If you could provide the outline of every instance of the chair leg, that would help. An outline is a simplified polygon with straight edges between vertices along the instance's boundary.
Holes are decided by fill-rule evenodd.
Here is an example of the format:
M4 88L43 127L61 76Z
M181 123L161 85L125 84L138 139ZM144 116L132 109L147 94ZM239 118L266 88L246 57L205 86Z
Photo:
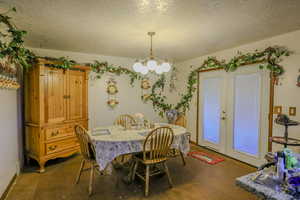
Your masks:
M131 180L129 181L133 182L135 179L136 172L138 165L138 161L134 161L134 166L132 172Z
M85 160L83 159L81 163L81 165L77 176L75 184L78 184L79 181L83 170L85 164Z
M184 156L182 152L180 151L179 150L180 154L183 164L184 167L186 164Z
M94 176L94 166L91 162L91 171L90 175L89 190L89 196L91 196L93 191L93 187L94 181L93 182Z
M146 170L145 185L145 196L147 197L149 193L149 183L150 169L149 171L150 165L146 165Z
M170 187L173 187L173 185L170 175L168 168L165 162L163 164L165 169L166 175L167 173L168 180Z

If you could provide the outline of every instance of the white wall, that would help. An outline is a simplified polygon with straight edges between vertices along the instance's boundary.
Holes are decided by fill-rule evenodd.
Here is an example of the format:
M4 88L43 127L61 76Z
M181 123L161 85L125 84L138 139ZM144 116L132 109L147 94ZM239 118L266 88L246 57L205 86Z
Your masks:
M274 37L263 40L234 48L228 49L204 56L199 57L182 62L177 64L179 72L178 79L178 85L182 86L186 84L187 77L190 71L191 71L190 66L193 65L192 69L199 67L208 56L216 56L220 60L224 59L227 61L231 58L237 54L237 51L248 52L252 52L257 49L262 50L270 46L276 45L285 46L294 52L291 56L285 57L281 64L286 71L280 78L281 85L275 86L275 105L279 105L283 106L283 113L288 113L288 107L292 106L297 108L297 114L295 117L291 117L292 119L300 121L300 88L296 86L296 79L300 74L298 71L300 67L300 31L296 31ZM196 93L193 98L191 109L187 114L188 122L188 128L192 133L192 138L195 142L196 138ZM290 136L295 137L300 139L300 126L296 127L290 127ZM279 125L274 125L273 132L274 137L275 136L283 134L283 127L277 126ZM278 149L280 147L273 145L274 149ZM294 148L299 152L300 152L300 148Z
M118 115L127 113L132 114L138 112L143 113L149 120L156 121L161 121L157 113L155 113L150 103L144 104L140 99L141 93L140 82L138 81L135 82L134 87L131 87L129 78L125 75L119 76L114 76L119 90L117 97L119 105L113 109L108 106L106 102L107 102L108 96L106 92L106 82L110 76L106 73L101 79L93 80L89 80L89 128L92 128L103 125L111 125ZM63 56L67 57L81 63L89 62L93 62L94 60L105 61L111 64L118 65L124 67L131 68L135 60L131 58L98 55L78 53L76 52L71 52L43 49L31 48L37 55L42 56L60 57Z
M19 120L20 112L18 112L18 105L17 101L18 95L17 91L13 90L6 90L0 89L0 197L7 187L11 180L14 175L19 172L19 168L20 160L19 156L21 151L21 136Z

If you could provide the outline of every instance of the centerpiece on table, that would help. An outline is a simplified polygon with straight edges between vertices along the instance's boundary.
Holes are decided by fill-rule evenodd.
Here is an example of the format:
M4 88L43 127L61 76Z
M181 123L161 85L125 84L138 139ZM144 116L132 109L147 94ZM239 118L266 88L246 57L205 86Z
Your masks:
M175 109L171 109L166 111L166 115L168 122L169 123L173 124L173 122L174 124L179 114L179 112Z
M136 128L138 129L149 128L153 129L151 128L155 128L155 127L154 123L150 123L150 121L146 119L142 113L135 113L134 116L136 123Z
M140 129L144 127L144 115L141 113L135 113L134 116L135 119L137 124L137 128Z

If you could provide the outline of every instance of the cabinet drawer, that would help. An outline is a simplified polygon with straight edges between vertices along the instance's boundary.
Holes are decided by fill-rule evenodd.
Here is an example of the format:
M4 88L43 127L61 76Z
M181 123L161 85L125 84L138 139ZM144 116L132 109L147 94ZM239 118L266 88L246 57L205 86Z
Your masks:
M46 143L45 146L46 153L47 155L53 153L59 152L64 150L67 149L74 147L79 146L79 144L76 138L74 137L75 138L64 140L58 141L56 142Z
M70 136L74 136L75 135L74 132L74 125L66 125L62 127L51 128L47 128L45 131L45 138L46 140L50 140L58 138Z

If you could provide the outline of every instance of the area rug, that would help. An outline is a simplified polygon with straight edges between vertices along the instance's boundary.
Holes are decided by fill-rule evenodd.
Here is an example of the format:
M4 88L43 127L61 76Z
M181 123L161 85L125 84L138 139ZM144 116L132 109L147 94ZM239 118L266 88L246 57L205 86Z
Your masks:
M211 165L214 165L221 162L225 160L225 159L212 155L210 155L210 154L198 151L193 151L189 153L188 154L188 155L194 158L205 162Z

